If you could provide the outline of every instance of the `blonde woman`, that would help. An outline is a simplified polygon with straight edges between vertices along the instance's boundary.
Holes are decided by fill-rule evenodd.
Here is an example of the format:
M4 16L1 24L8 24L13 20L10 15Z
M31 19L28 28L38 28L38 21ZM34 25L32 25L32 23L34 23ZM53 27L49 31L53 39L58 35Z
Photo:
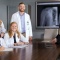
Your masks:
M26 43L26 38L21 34L20 33L18 30L18 26L16 22L12 22L10 25L10 27L9 31L5 34L4 39L6 43L7 46L10 47L8 46L19 45L24 45L22 44Z
M6 30L2 21L1 19L0 21L0 38L4 37L4 32L5 34Z

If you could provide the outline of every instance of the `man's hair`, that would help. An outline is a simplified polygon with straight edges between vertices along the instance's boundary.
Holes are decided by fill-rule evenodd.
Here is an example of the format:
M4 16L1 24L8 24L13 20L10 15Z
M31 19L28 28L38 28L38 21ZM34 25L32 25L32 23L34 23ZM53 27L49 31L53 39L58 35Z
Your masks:
M20 2L19 5L24 4L23 2Z

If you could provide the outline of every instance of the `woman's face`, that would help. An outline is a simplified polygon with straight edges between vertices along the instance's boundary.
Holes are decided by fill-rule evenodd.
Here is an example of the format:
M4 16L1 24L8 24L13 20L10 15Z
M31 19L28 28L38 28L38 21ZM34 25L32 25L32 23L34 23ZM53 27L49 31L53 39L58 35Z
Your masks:
M16 32L17 28L17 23L16 25L15 23L11 25L11 28L12 32Z

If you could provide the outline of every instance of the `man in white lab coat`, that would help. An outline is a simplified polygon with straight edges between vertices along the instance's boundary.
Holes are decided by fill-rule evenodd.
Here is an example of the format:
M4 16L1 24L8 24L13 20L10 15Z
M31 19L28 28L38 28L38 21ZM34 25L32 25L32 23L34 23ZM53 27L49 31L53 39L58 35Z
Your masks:
M19 11L13 14L11 20L11 22L17 22L18 26L18 29L20 32L21 33L26 37L27 41L32 40L32 27L29 14L25 13L25 5L22 1L20 4L19 2L18 9Z

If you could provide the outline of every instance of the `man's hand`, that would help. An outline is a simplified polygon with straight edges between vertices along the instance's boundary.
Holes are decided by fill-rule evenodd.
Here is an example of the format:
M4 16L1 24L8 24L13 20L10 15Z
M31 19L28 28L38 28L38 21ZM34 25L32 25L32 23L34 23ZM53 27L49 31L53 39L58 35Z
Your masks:
M32 36L29 36L29 40L32 40Z
M51 41L54 45L57 41L57 40L56 38Z

